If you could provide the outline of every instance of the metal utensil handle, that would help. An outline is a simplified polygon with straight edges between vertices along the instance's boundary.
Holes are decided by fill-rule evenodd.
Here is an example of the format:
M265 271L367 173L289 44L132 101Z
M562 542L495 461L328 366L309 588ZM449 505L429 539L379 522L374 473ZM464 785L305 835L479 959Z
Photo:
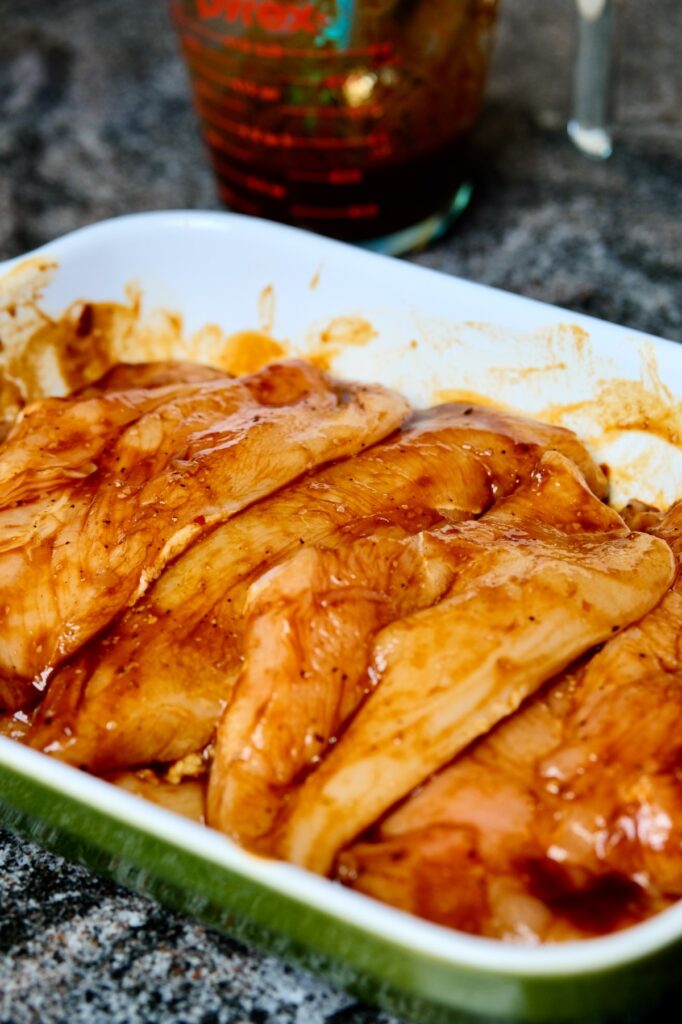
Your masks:
M578 49L574 77L573 111L568 126L569 135L577 147L586 154L599 158L607 158L612 153L612 142L610 132L610 121L612 90L614 0L576 0L579 18Z

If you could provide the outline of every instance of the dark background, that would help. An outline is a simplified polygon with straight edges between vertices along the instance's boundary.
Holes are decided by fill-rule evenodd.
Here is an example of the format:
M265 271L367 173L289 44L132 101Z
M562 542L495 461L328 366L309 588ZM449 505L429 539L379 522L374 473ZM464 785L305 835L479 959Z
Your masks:
M682 4L677 0L625 0L620 4L619 81L613 158L605 164L588 160L571 147L564 130L569 104L575 20L573 0L503 0L503 17L476 154L477 190L470 210L448 238L417 258L417 262L682 341ZM187 97L187 84L162 0L0 0L0 257L18 254L87 222L137 210L189 207L219 207Z
M682 341L682 4L677 0L626 0L622 3L614 157L606 163L590 161L573 150L565 135L574 41L574 5L568 0L507 0L476 150L477 188L471 207L449 237L415 258L420 263ZM219 208L187 98L186 80L161 0L35 0L31 3L0 0L0 258L16 255L90 221L137 210L186 207ZM0 832L0 1023L92 1022L181 1024L387 1024L389 1018L270 958L262 957ZM672 1010L652 1012L652 1019L680 1019Z

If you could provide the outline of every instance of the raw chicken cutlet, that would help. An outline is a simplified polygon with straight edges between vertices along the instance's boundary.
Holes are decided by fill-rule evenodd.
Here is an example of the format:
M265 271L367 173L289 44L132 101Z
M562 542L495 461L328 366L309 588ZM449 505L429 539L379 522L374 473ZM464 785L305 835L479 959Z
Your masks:
M260 573L305 544L320 543L335 547L351 538L379 531L385 538L407 536L446 518L456 520L480 514L500 495L509 493L531 472L544 449L560 449L582 468L596 494L605 495L606 479L572 432L493 410L460 404L447 404L418 414L393 438L303 480L243 512L199 542L169 568L139 603L56 674L28 739L31 744L73 764L103 771L181 758L208 743L230 695L241 665L244 600L250 584Z
M629 521L670 542L678 569L673 587L650 613L606 644L590 661L557 678L539 695L435 777L340 857L338 876L355 889L436 922L487 936L532 942L586 937L606 933L643 919L682 897L682 791L680 784L682 713L682 502L664 516L632 516Z
M129 390L103 390L98 394L43 400L25 408L0 450L0 692L0 707L11 710L40 695L53 669L141 595L166 565L202 533L321 462L352 454L393 431L408 413L406 400L382 387L338 383L307 364L293 361L274 365L245 378L205 380Z
M233 375L205 365L177 360L179 361L161 361L138 363L118 363L93 383L73 393L80 397L88 397L107 392L154 388L177 384L190 384L211 381L232 379Z
M369 640L374 624L354 623L355 628L334 637L336 607L343 597L333 586L315 603L317 646L303 648L292 641L293 657L277 651L279 637L296 636L300 623L286 619L288 628L256 639L258 685L251 684L256 712L250 741L244 729L230 747L233 761L250 779L265 766L265 783L276 783L284 755L277 740L296 731L295 752L320 721L305 722L307 683L336 692L333 673L316 679L314 669L321 650L335 644L335 664L361 671L354 690L357 699L366 687L370 694L339 739L290 799L282 822L278 823L271 852L322 874L331 871L337 852L437 769L516 708L545 681L582 654L652 609L673 578L674 562L669 546L658 538L630 531L618 514L596 499L571 461L556 452L548 452L529 479L477 521L449 524L406 543L414 547L414 566L422 556L447 592L441 601L384 627ZM214 773L224 764L224 778L211 777L208 822L215 821L215 788L230 792L236 766L220 757L221 733L230 729L230 708L219 733ZM279 686L289 691L287 721L277 729L277 715L267 730L267 700L278 663L282 665ZM381 589L395 581L371 555L363 572L363 584ZM398 594L384 589L386 615L390 620ZM334 569L339 591L358 584ZM233 829L243 830L236 818L249 812L244 800L239 811L228 818ZM357 659L353 652L360 641L367 648L366 659ZM302 724L295 721L299 704L305 710ZM245 678L250 670L248 645ZM316 713L321 702L310 701ZM403 598L395 606L400 615Z

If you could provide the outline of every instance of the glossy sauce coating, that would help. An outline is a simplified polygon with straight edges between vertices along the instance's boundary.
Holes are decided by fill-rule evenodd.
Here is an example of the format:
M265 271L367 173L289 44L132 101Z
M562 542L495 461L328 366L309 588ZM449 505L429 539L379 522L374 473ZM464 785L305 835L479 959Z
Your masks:
M12 710L42 690L51 670L142 595L166 564L204 532L318 463L352 453L393 430L406 415L407 403L384 388L337 384L304 363L278 363L252 376L128 390L106 390L93 396L41 400L23 411L0 451L0 604L6 611L0 622L0 708ZM273 448L283 448L276 461L269 458Z
M672 546L678 567L674 586L652 611L609 642L594 657L553 681L544 691L419 790L339 859L339 876L354 888L445 925L489 936L531 942L587 937L627 926L656 912L682 896L682 791L680 784L679 734L682 727L682 603L680 561L682 557L682 503L664 517L645 511L627 517L634 527L650 529Z
M259 574L303 545L312 543L339 544L347 534L358 537L380 530L413 533L445 517L455 520L481 513L498 495L512 492L519 480L530 473L545 448L558 448L577 461L602 494L606 482L572 433L492 410L451 403L415 415L399 434L346 462L339 462L259 503L219 527L170 566L153 588L106 633L54 677L29 742L71 763L101 771L177 759L207 744L229 699L241 665L242 610L248 587Z
M544 454L534 475L477 521L449 525L429 534L443 549L441 556L454 568L454 579L441 602L399 620L375 634L367 670L374 688L355 718L319 768L306 781L290 804L275 847L285 858L325 874L331 870L337 851L465 746L515 710L524 699L561 668L652 608L672 581L673 559L666 542L630 532L618 515L596 499L570 461L556 452Z

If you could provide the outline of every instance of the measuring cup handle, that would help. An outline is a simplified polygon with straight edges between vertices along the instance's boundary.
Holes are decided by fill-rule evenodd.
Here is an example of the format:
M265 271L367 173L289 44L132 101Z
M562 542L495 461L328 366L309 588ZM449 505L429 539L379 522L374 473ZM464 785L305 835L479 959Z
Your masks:
M612 94L614 0L576 0L579 19L578 48L574 74L574 86L572 115L568 125L568 134L576 146L589 156L605 159L612 153L612 143L609 126Z

